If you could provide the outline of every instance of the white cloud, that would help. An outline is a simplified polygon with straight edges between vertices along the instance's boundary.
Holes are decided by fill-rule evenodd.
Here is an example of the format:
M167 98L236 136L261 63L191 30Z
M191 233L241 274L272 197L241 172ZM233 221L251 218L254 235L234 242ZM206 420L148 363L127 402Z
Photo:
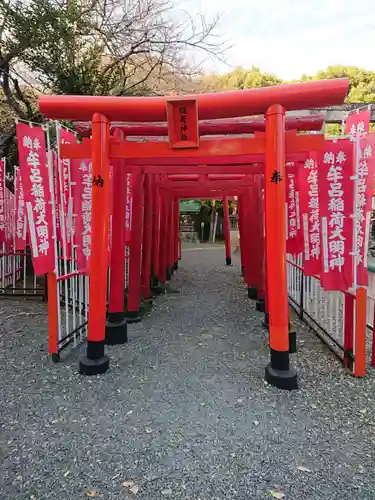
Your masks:
M354 65L375 70L375 60L372 49L375 45L375 13L372 0L233 0L233 6L226 0L183 0L183 5L192 14L198 11L206 12L208 17L221 12L220 31L226 33L231 40L233 47L228 53L227 60L233 66L240 65L244 67L259 66L262 70L274 73L285 79L299 78L303 73L311 74L332 64ZM225 71L231 69L215 62L210 68L219 71Z

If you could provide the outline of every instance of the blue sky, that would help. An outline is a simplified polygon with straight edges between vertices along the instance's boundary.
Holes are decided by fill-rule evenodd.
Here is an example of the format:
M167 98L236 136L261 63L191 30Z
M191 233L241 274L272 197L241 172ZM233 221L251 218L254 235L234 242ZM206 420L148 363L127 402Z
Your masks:
M227 55L227 59L233 66L240 65L244 67L258 66L261 70L273 73L285 79L299 78L303 73L310 74L333 64L354 65L375 71L375 0L181 0L178 4L192 15L199 11L212 18L215 13L221 14L219 30L229 38L232 46ZM230 71L231 67L212 61L206 64L206 69L222 72Z

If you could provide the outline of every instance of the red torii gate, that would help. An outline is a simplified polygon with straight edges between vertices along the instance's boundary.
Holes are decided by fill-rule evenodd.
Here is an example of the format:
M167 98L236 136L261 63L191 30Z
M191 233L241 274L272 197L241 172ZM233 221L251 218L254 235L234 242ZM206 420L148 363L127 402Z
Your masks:
M142 277L138 272L140 264L140 252L142 240L142 218L138 210L134 215L134 227L131 245L131 263L137 263L130 266L130 271L126 318L128 323L140 321L139 313L141 289L143 298L151 300L150 289L147 284L149 274L146 264L142 264ZM112 283L120 279L116 277L124 275L124 268L123 251L112 250L109 312L106 333L106 343L121 343L126 341L126 323L120 320L123 314L123 294L121 290L123 283L117 285ZM317 148L322 136L297 136L295 131L288 131L287 136L287 146L301 152L288 154L288 160L303 161L308 157L306 151ZM256 173L264 173L264 164L254 162L264 161L264 154L249 154L237 156L232 155L215 158L215 161L224 161L231 162L230 172L234 169L233 164L242 164L238 171ZM177 167L169 164L173 157L168 158L153 158L153 165L143 165L148 159L129 159L131 163L140 163L140 165L134 165L126 164L126 171L132 171L138 175L146 173L162 173L166 171L174 171ZM212 180L227 179L230 174L222 174L229 167L222 165L199 165L195 163L205 161L209 163L213 157L206 157L188 158L182 157L176 160L182 163L193 160L195 164L189 165L189 172L198 171L200 175L207 171L206 177ZM249 298L258 298L257 306L261 312L265 312L264 282L259 288L259 293L254 297L255 283L260 281L255 279L250 270L251 262L247 252L242 252L242 263L246 260L245 275L245 280L248 285ZM157 277L162 285L170 279L172 266L166 265L164 244L166 240L154 234L155 241L160 241L161 252L159 261L154 255L154 267L158 270ZM85 157L91 154L87 149L90 144L87 140L84 149L81 144L79 151L75 147L75 155ZM137 199L135 205L140 207L145 203L142 189L133 194ZM113 227L123 227L123 223L120 219L120 213L115 212L113 220ZM149 257L145 251L148 247L148 242L144 241L142 263L149 262ZM120 174L116 167L115 174L115 189L119 190ZM167 224L163 215L161 225L161 230L166 231ZM217 195L224 196L227 192L227 185L224 190L216 190ZM117 127L114 132L117 137L116 142L123 133ZM232 185L232 195L241 194L236 189L237 185ZM264 133L257 133L258 142L264 140ZM118 233L116 241L121 249L120 235ZM116 290L117 299L112 296L112 290ZM227 243L227 257L229 261L230 252ZM258 232L259 241L263 241L262 235ZM200 197L207 196L204 191ZM165 211L165 200L162 205ZM150 145L155 143L150 140ZM149 194L146 199L151 199ZM211 182L211 188L215 185ZM168 218L170 213L166 212ZM119 256L115 259L117 252Z
M289 365L288 304L286 276L285 207L285 153L293 151L306 151L306 136L290 136L285 130L285 111L307 109L343 103L350 85L347 79L338 79L277 86L265 88L196 96L200 119L226 118L247 115L266 114L265 137L255 137L251 139L202 140L198 148L172 150L167 143L152 143L120 142L110 137L110 120L149 121L166 121L167 105L173 101L179 103L195 97L160 98L155 96L147 98L79 96L40 96L39 101L40 111L51 119L92 120L92 141L85 140L81 145L61 145L61 155L70 158L92 158L94 184L92 200L92 239L90 277L90 311L88 325L88 337L87 354L80 359L80 371L85 374L102 373L108 369L109 360L104 351L108 257L109 159L124 159L126 166L146 163L155 165L155 158L170 158L174 164L186 156L196 161L205 156L216 160L220 156L232 156L254 154L265 155L265 216L268 308L270 321L270 340L271 360L265 371L266 380L277 387L285 389L297 389L297 374ZM310 137L309 149L320 150L323 146L323 138L317 135ZM96 185L95 181L100 175L105 183Z
M172 191L178 200L183 197L197 197L201 198L208 197L212 200L219 192L223 193L224 230L225 250L226 264L231 266L230 234L229 213L228 192L232 196L238 195L248 186L253 186L253 179L246 174L225 174L221 175L213 174L188 174L184 175L178 174L173 175L167 175L167 180L160 183L162 189L168 189ZM237 185L240 181L241 185Z
M265 286L263 272L264 261L262 207L260 201L260 187L258 179L254 179L254 175L242 174L189 174L183 175L178 174L174 175L168 175L166 180L157 182L161 188L172 193L179 199L183 197L193 198L208 198L212 199L216 197L223 200L226 264L231 266L230 236L228 195L243 195L248 198L241 211L246 213L246 220L252 215L254 215L251 225L253 229L253 239L246 252L241 252L242 268L247 285L249 298L258 300L257 307L261 312L265 312ZM243 236L247 233L250 227L242 227ZM249 188L255 188L256 193L251 194ZM267 312L264 323L268 324L268 316ZM241 240L243 250L245 236ZM250 247L252 250L250 259Z

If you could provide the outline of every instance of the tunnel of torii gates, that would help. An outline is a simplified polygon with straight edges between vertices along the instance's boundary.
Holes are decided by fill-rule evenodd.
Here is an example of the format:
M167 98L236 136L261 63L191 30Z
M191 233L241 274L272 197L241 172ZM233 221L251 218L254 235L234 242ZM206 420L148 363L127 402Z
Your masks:
M117 300L124 292L124 244L120 242L122 237L125 203L117 203L125 186L125 173L132 173L135 187L133 191L132 228L130 256L129 284L142 281L142 294L147 289L152 263L159 279L163 282L167 268L176 264L177 218L177 204L171 201L182 197L223 196L242 194L255 185L259 191L260 187L255 180L258 173L264 180L264 203L265 291L269 325L270 362L265 369L265 377L268 383L283 389L297 389L297 375L289 361L289 319L286 268L285 177L286 161L293 161L313 150L318 151L324 148L324 134L297 135L296 129L287 130L286 112L343 104L350 85L347 79L334 79L247 90L190 96L162 97L55 96L39 96L39 109L47 118L91 122L91 138L85 138L81 144L61 144L61 158L91 159L93 180L92 211L88 334L87 351L79 360L79 371L84 374L104 373L109 368L109 360L105 353L108 260L108 222L110 187L110 161L114 168L114 194L115 206L112 238L111 275L109 307L110 321L121 323L123 311L123 300ZM264 125L253 137L238 137L200 138L200 130L208 125L197 121L246 117L265 114ZM162 134L168 133L168 142L147 140L143 142L125 140L126 129L117 131L111 136L111 122L139 122L143 124L166 122L167 126ZM239 209L241 228L250 227L253 204L257 206L257 219L261 219L259 196L247 199ZM233 178L186 180L168 179L167 174L230 175L246 175L240 180ZM250 271L246 265L250 260L249 238L244 230L245 246L242 250L245 275ZM152 178L160 180L165 196L159 196L159 203L151 203L158 187ZM128 296L128 310L137 313L139 297ZM143 280L141 270L142 218L147 252L142 254ZM152 224L155 213L155 206L159 206L160 228ZM254 223L251 231L259 230ZM236 128L232 121L231 130ZM153 254L158 248L158 255Z

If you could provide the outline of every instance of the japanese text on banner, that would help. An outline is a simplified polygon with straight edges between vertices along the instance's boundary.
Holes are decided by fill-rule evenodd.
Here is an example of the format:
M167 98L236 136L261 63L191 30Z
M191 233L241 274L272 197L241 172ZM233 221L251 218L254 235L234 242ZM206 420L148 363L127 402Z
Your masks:
M49 179L44 131L39 127L31 127L27 124L16 124L21 177L24 190L24 198L26 206L28 225L33 262L34 271L36 275L41 275L53 271L54 267L54 246L52 242L52 215Z
M89 263L91 252L91 228L92 206L92 171L91 160L72 160L72 179L74 183L74 192L73 211L75 215L75 230L74 241L77 252L77 266L79 271L87 274L89 270Z
M53 196L54 194L55 206L55 217L56 231L57 239L60 243L62 240L61 234L60 219L60 188L59 177L58 156L56 152L52 150L53 173L54 191Z
M19 171L16 172L16 246L15 251L24 251L26 248L26 233L27 229L26 216L24 194L22 179Z
M354 200L354 184L352 179L354 168L354 152L353 143L347 139L341 139L336 141L326 141L325 148L319 170L319 194L321 217L321 230L323 257L323 267L321 275L321 283L324 289L328 291L338 290L345 291L352 287L353 283L353 222Z
M286 242L287 253L294 254L299 254L302 250L302 236L301 227L300 204L300 194L297 171L298 165L294 163L287 163L286 167L286 199L287 221L286 228L287 244Z
M60 205L60 223L61 229L64 228L65 238L65 243L63 237L61 240L63 243L62 247L64 252L64 243L66 247L66 258L71 260L72 254L73 225L72 216L73 209L72 206L73 202L71 188L71 159L61 159L59 165L59 183L60 191L59 195ZM76 137L74 133L61 127L59 130L59 139L61 144L70 144L76 142ZM61 237L63 235L60 230Z
M5 186L5 242L6 250L10 252L14 252L15 242L15 198L13 193Z
M5 178L6 162L5 158L0 161L0 243L3 243L5 239Z
M131 240L131 228L132 206L132 174L128 173L126 175L126 197L125 220L125 233L124 240L125 238L125 243L129 244Z
M357 286L368 286L368 271L367 267L368 261L368 252L372 210L372 199L375 169L375 134L368 134L366 137L361 139L359 145L359 155L356 205L356 245L355 249L357 257Z
M353 137L358 137L369 131L370 117L370 110L366 110L356 113L349 114L346 120L345 127L345 134L350 135Z
M318 183L318 154L312 151L302 166L298 169L298 173L300 192L300 207L302 224L304 267L304 272L306 276L320 275L321 269L321 245L320 222L319 196Z

